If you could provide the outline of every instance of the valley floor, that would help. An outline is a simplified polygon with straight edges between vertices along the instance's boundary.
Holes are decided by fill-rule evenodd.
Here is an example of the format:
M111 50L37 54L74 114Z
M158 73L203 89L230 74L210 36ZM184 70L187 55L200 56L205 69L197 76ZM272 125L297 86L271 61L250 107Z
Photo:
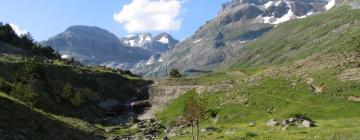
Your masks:
M178 117L183 115L185 104L190 95L198 95L207 100L207 106L208 112L216 112L216 117L207 116L201 125L201 139L227 139L231 140L248 139L274 139L278 140L297 139L301 139L355 140L360 139L360 82L356 80L359 75L353 71L358 71L356 64L345 64L342 66L336 62L320 65L318 61L313 61L309 60L304 60L300 62L296 62L292 65L246 69L235 68L222 72L214 73L194 79L190 79L177 80L178 83L184 84L194 82L202 82L206 85L216 85L225 81L229 83L229 79L233 83L233 87L218 91L211 90L200 93L195 90L191 90L173 101L170 105L156 114L157 118L166 124L172 124L180 119ZM287 119L295 115L302 115L310 118L314 120L315 126L310 128L304 128L300 125L285 127L281 125L282 120ZM167 135L170 139L191 139L191 129L188 127L174 125ZM272 119L279 120L279 126L268 126L267 122ZM328 59L324 55L322 59ZM237 77L232 74L237 73Z

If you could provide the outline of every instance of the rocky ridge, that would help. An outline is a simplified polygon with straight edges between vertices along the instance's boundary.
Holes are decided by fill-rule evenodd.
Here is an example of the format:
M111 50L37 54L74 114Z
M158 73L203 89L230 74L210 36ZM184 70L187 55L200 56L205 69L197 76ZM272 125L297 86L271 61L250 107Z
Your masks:
M161 77L166 76L171 67L178 69L183 73L187 75L200 74L206 72L212 71L221 66L226 66L246 44L248 42L256 39L272 29L278 24L289 20L303 18L317 13L326 11L335 6L336 1L314 0L299 0L295 1L291 0L282 0L278 1L264 0L233 0L224 4L218 14L214 19L207 21L205 25L201 26L193 35L181 42L176 47L151 58L152 59L142 61L136 64L131 70L135 73L149 77Z

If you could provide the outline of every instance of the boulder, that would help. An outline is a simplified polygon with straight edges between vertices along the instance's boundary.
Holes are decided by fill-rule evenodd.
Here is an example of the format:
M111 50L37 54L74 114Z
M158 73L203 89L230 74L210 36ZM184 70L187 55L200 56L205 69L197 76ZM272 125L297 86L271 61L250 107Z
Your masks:
M279 123L279 122L273 119L271 119L265 124L268 126L269 126L273 127L278 125Z
M201 132L212 132L216 131L216 128L214 127L207 127L202 129L201 128Z
M289 126L290 125L290 121L289 120L286 120L282 121L281 125L284 126Z
M296 120L296 118L292 117L287 120L291 123L294 123Z
M303 122L302 120L301 126L305 128L309 128L313 126L314 125L312 121L308 120L304 120Z
M256 124L256 122L250 122L249 125L251 127L255 126Z
M97 106L102 109L109 111L113 110L113 109L119 105L119 101L115 99L109 99L98 103Z

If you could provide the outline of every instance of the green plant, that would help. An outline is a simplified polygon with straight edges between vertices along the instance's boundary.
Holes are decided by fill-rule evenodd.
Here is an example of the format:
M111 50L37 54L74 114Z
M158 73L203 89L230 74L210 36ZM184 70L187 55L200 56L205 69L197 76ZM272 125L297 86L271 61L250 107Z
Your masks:
M30 84L25 85L21 83L16 83L13 88L11 92L11 95L18 98L19 99L23 101L31 107L35 106L37 102L37 94L35 94Z
M72 98L70 98L70 102L71 102L73 106L78 107L79 107L84 103L84 99L83 98L80 94L81 93L78 92L74 93L74 94Z
M171 69L171 71L169 73L170 78L180 78L182 76L180 72L176 69Z
M66 84L63 88L63 90L61 94L62 97L67 100L70 101L71 104L75 107L80 107L84 102L84 100L79 91L75 91L75 90L71 84Z
M193 140L195 140L195 137L193 129L196 125L197 130L196 135L196 139L199 140L199 132L200 134L199 128L200 130L199 125L202 119L205 117L206 113L206 100L196 95L189 96L191 97L187 99L185 106L184 113L185 121L189 124L191 125L192 135Z

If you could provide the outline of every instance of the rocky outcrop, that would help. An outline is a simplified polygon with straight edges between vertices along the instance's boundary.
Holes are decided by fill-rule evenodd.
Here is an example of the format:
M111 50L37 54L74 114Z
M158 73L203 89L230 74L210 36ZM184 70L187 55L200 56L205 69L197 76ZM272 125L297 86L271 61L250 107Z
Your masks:
M287 119L281 121L281 120L270 119L266 124L267 126L272 127L280 126L284 127L283 130L285 130L289 128L291 126L296 126L304 128L308 128L313 127L315 126L315 122L311 119L310 118L303 115L294 115L294 116Z
M231 23L236 22L240 20L246 20L254 18L261 14L263 12L260 9L253 5L249 4L244 4L236 10L235 10L230 14L226 15L222 21L220 21L221 26L222 25L226 25Z

